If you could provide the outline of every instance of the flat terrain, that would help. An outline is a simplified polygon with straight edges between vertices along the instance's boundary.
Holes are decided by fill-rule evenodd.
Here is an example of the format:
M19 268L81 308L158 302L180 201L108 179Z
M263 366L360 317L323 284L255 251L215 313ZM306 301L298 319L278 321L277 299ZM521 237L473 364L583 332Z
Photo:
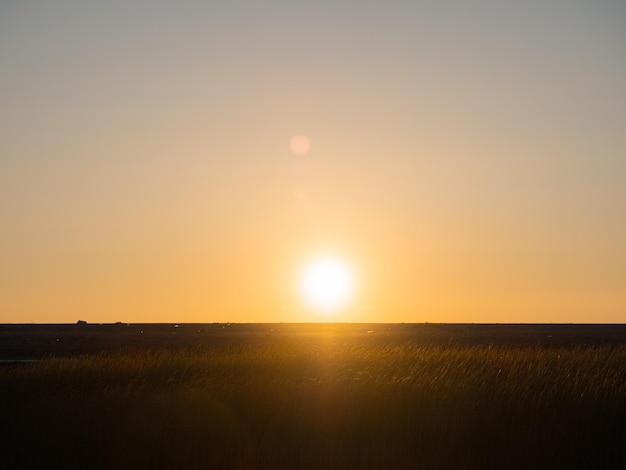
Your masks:
M442 324L198 324L102 325L78 324L74 325L1 325L0 335L0 469L79 468L102 469L482 469L626 468L626 325L464 325Z
M353 344L381 345L388 344L409 344L422 347L439 346L461 347L470 346L543 347L566 347L611 346L626 345L626 324L615 325L529 324L413 324L291 324L287 323L273 324L133 324L118 323L106 324L4 325L0 325L0 360L27 359L37 359L45 357L132 350L179 349L192 349L233 345L317 341L321 339Z

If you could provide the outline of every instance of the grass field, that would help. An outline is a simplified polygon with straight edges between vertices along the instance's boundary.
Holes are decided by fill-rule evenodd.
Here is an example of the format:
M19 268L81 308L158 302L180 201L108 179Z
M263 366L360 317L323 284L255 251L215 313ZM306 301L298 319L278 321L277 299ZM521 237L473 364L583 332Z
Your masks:
M338 334L319 333L260 341L226 340L215 344L178 349L132 349L46 358L36 363L0 367L1 468L183 468L188 469L235 468L626 468L626 345L582 347L498 345L421 345L396 339L374 341Z

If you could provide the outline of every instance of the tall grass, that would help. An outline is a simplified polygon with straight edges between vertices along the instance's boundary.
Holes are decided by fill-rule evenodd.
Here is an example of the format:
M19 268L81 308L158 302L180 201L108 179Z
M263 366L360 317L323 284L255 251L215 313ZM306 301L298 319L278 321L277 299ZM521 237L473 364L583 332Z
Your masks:
M626 468L626 348L567 349L470 347L456 348L353 344L320 340L289 344L236 345L195 351L127 353L49 359L36 364L0 369L1 468L293 468Z

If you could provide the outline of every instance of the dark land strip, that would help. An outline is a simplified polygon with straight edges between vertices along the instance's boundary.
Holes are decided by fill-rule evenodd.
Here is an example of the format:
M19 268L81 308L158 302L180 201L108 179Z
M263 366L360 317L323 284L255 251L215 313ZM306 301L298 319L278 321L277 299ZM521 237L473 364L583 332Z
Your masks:
M6 364L49 357L122 351L166 349L170 350L229 347L240 345L326 341L332 343L374 345L390 345L407 344L426 347L500 346L505 347L554 347L577 348L626 345L626 324L441 324L423 323L417 324L349 323L270 323L256 324L234 323L178 324L87 324L83 322L76 324L0 324L0 360Z

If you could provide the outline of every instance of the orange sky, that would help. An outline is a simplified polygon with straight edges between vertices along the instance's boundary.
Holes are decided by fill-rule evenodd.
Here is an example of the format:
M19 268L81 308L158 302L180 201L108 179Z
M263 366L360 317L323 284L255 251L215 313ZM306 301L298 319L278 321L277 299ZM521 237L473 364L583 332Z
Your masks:
M331 252L353 266L358 286L353 305L331 318L338 321L413 322L624 322L626 316L626 165L624 133L626 118L626 6L608 1L519 2L507 6L490 2L281 2L102 2L99 6L64 0L49 5L14 2L0 6L0 65L3 71L0 118L0 322L224 322L315 321L322 318L297 297L298 272L314 256ZM310 148L290 146L292 137L308 136Z

